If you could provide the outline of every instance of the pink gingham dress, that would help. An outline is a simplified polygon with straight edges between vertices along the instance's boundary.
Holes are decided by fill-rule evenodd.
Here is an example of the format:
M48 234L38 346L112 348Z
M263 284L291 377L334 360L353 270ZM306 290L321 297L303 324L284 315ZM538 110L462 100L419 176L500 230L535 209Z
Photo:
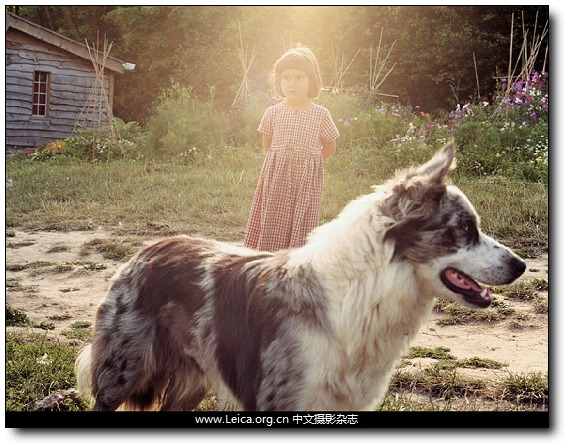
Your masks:
M318 225L324 177L322 149L322 140L333 141L340 135L328 110L313 103L307 110L293 111L283 101L267 109L258 128L259 132L272 135L272 142L265 159L255 193L246 230L245 245L258 250L269 251L298 247L304 245L308 234Z

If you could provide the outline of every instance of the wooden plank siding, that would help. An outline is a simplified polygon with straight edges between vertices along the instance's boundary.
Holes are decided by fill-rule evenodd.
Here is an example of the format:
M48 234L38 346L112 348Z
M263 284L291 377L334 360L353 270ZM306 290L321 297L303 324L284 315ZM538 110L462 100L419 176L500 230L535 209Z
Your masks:
M48 142L65 138L71 135L78 121L82 127L95 125L100 116L101 89L91 60L84 57L86 47L24 20L7 14L12 24L6 31L5 104L5 143L7 151L25 147L35 147ZM32 115L33 90L34 73L37 71L49 73L48 96L48 110L46 116ZM104 88L111 107L113 95L114 76L118 69L112 65L109 70L107 65L104 70ZM117 66L117 59L113 59L112 63Z

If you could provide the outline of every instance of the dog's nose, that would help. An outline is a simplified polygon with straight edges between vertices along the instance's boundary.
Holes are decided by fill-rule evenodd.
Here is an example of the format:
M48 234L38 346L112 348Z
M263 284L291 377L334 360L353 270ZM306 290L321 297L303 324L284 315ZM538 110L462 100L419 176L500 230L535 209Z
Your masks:
M526 268L526 263L522 260L518 258L514 258L512 259L512 263L511 265L514 271L516 278L520 276L525 272Z

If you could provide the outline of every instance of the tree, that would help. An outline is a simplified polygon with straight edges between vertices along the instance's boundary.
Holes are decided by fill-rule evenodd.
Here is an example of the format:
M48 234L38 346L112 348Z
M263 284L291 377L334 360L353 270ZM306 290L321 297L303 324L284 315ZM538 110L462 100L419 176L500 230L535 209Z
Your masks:
M114 43L112 56L137 64L135 71L116 77L114 104L116 114L126 120L145 121L156 97L173 83L189 87L197 98L209 100L212 93L215 106L229 107L232 103L241 79L237 50L240 26L244 43L256 48L257 54L248 74L254 91L268 92L267 79L274 62L285 50L298 43L308 45L318 57L324 82L331 81L333 67L332 52L349 61L358 53L343 79L345 87L366 88L369 74L369 47L378 43L382 32L382 49L387 50L395 43L390 55L390 64L397 63L392 73L381 86L381 91L399 95L402 103L418 105L430 112L451 109L459 102L465 102L494 90L496 74L507 71L512 12L516 17L513 42L516 53L520 50L522 30L522 11L525 25L531 30L538 13L537 26L541 29L548 19L548 6L210 6L21 6L8 8L41 25L80 41L105 37Z

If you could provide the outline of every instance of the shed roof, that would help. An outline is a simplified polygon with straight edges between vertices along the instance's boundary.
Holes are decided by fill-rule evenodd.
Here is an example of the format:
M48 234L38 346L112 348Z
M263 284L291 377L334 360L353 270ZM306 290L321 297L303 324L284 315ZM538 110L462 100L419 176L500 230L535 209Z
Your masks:
M87 46L77 42L60 34L40 26L11 13L6 12L6 32L11 28L18 30L45 42L58 47L70 53L87 60L91 61L89 50ZM104 65L104 67L122 74L124 73L124 66L126 63L119 59L108 56ZM104 59L101 56L100 60Z

